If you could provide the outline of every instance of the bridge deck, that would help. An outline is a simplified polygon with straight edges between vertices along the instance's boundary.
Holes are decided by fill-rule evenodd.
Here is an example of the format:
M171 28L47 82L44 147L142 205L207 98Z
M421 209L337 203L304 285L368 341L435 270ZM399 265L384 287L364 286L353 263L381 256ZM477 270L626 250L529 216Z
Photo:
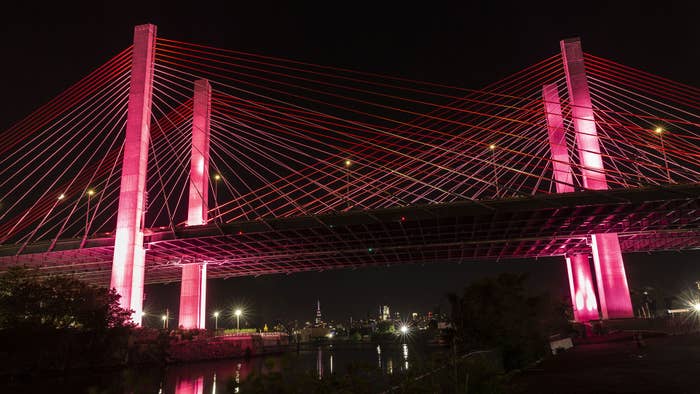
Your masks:
M489 201L469 201L447 204L402 207L368 211L354 211L331 215L296 217L177 228L173 231L158 229L148 230L144 242L147 248L146 283L180 281L180 263L195 261L208 261L208 277L227 277L394 264L533 258L562 255L568 252L588 250L587 235L604 232L618 232L623 251L675 250L700 248L700 200L700 185L674 185L663 187L531 196ZM16 264L39 268L42 273L71 274L104 284L109 282L114 240L110 238L93 238L81 249L79 239L60 240L52 251L47 251L48 241L29 245L17 256L20 247L16 245L0 246L0 270Z

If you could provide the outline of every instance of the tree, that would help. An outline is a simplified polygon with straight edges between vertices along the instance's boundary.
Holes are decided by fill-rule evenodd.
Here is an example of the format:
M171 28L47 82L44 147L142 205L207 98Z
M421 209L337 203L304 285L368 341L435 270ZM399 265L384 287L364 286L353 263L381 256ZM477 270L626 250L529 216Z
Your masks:
M118 301L120 297L115 291L97 287L68 276L56 276L40 279L35 273L22 268L12 268L0 277L0 328L28 329L47 328L59 329L74 328L93 330L130 326L131 311L121 308Z
M505 367L509 369L518 368L542 355L546 349L547 338L552 331L565 326L566 322L565 316L558 304L550 302L548 297L540 296L527 296L524 287L525 275L503 274L495 278L487 278L474 283L465 288L462 297L455 294L447 295L452 308L452 316L457 332L458 339L468 347L495 347L501 350Z

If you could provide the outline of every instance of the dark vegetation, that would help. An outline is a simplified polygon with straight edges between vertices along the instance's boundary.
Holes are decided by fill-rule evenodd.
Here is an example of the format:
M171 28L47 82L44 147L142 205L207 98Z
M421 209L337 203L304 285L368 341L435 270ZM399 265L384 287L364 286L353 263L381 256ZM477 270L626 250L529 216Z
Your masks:
M495 278L485 278L466 287L461 295L451 294L447 295L452 308L452 318L455 329L455 344L461 349L495 348L501 353L505 369L510 370L522 368L542 357L548 350L548 337L553 334L569 331L568 317L569 307L563 302L554 302L546 294L538 295L528 295L525 290L526 275L503 274Z
M0 374L23 374L44 371L61 371L66 369L120 365L128 362L132 327L129 317L131 312L119 307L119 295L112 291L90 285L71 277L54 277L40 278L34 272L19 268L12 268L0 277Z

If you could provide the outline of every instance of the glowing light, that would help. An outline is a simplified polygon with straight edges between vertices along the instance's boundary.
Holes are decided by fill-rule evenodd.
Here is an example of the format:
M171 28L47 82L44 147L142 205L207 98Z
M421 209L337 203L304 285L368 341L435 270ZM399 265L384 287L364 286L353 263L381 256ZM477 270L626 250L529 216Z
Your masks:
M373 248L368 248L368 252L371 253L373 252Z
M217 318L219 317L220 312L216 311L217 312L214 312L213 316Z
M92 189L90 189L87 191L87 195L89 196L93 196L95 193L96 192Z
M406 220L406 217L404 216L402 216L401 219L402 222Z
M63 200L65 198L65 194L61 193L63 194L61 194L58 196L58 200Z
M409 329L406 325L402 325L400 328L400 332L404 335L406 335L408 333Z
M162 321L166 321L167 320L167 316L166 315L162 315L161 318Z
M218 181L222 178L221 177L219 174L215 174L214 176L214 180L217 181Z
M700 312L700 303L697 303L693 304L693 309L696 311Z
M345 162L345 166L348 167L352 164L350 160L346 160Z
M664 129L660 127L656 127L654 130L655 133L658 134L662 134L664 131Z
M489 149L492 150L493 150L497 147L496 146L495 144L491 144L490 146L489 144Z
M242 314L242 310L240 309L236 309L234 313L236 317L240 317Z

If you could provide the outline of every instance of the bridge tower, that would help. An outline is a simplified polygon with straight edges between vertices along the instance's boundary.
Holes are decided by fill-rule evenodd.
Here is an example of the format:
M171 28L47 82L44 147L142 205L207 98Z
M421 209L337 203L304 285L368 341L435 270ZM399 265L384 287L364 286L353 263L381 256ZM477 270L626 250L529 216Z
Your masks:
M194 89L192 139L189 191L188 218L187 226L207 224L208 200L209 160L210 132L211 100L211 87L208 80L195 80ZM183 265L179 315L179 326L188 329L196 328L204 329L206 318L206 262L194 262Z
M565 193L574 192L573 177L569 156L558 89L556 84L548 84L543 86L543 96L552 164L555 184L557 193ZM594 290L588 254L575 254L566 257L567 271L574 315L576 322L585 322L599 318L598 304Z
M581 168L583 186L590 190L607 190L608 186L600 148L587 80L581 43L579 37L560 41L572 116L576 137L576 142ZM633 317L633 311L618 237L616 233L592 234L591 244L597 283L600 308L603 319Z
M146 178L148 159L148 146L150 138L150 129L156 30L156 26L151 24L135 26L134 33L133 48L125 144L120 189L114 251L110 286L121 295L120 303L122 307L134 310L133 321L140 325L142 316L145 252L143 245L143 236Z

